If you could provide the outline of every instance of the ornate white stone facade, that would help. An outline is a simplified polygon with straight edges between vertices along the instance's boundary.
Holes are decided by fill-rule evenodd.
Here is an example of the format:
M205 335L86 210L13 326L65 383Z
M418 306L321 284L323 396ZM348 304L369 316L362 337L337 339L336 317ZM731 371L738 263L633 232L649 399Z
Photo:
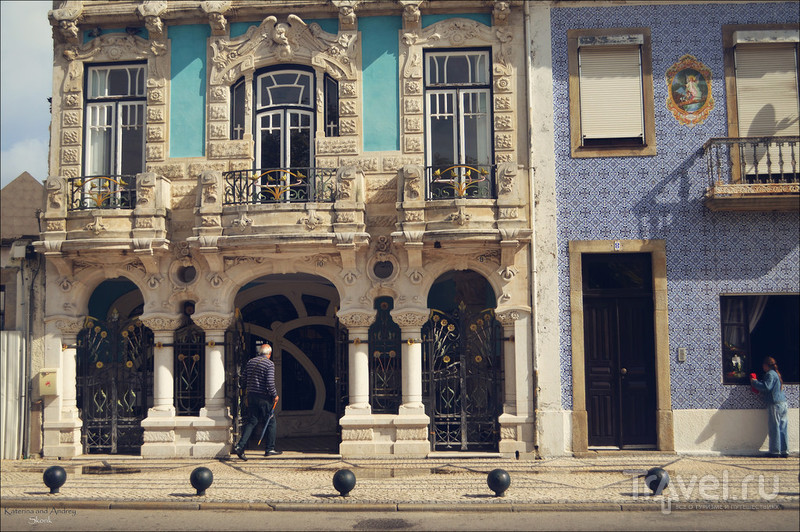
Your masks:
M64 394L45 410L45 456L69 456L81 453L81 421L76 402L75 342L98 285L121 276L134 284L141 300L141 320L155 335L154 397L144 421L142 454L152 456L223 456L231 450L231 406L226 399L226 332L249 297L250 282L267 279L271 292L292 299L291 278L315 279L332 305L317 321L347 327L348 405L341 418L325 421L319 397L306 420L284 416L282 423L313 434L313 423L341 426L340 453L346 456L400 455L425 456L431 449L422 382L422 329L429 318L428 296L437 279L451 270L478 272L491 287L504 337L502 357L505 382L497 450L506 454L534 451L532 374L531 265L532 203L526 133L524 30L519 2L457 3L452 10L479 9L492 19L492 26L454 15L422 28L420 2L381 3L378 15L403 17L399 35L399 151L364 151L363 33L359 26L363 2L321 2L317 7L243 4L235 1L219 2L147 2L117 2L112 5L71 2L50 14L56 28L52 140L42 239L37 245L48 261L47 311L49 355L61 371ZM328 137L317 127L314 152L317 168L336 168L334 202L233 205L225 200L226 172L254 167L253 135L231 141L231 86L243 77L247 88L245 122L253 122L253 79L258 70L287 63L312 68L319 88L326 74L339 84L340 137ZM423 55L424 49L483 48L490 50L492 62L493 153L497 179L493 198L425 201ZM71 209L71 179L83 175L84 74L87 64L146 61L146 172L137 175L136 202L132 209ZM174 22L208 25L205 157L170 157L172 43L169 34ZM392 317L402 335L402 403L395 414L373 414L370 401L369 330L376 317L374 301L381 296L394 299ZM195 305L194 321L205 333L205 406L196 417L175 415L172 333L182 325L181 306L189 300ZM134 26L144 23L149 37L109 32L84 42L78 35L92 28L121 24ZM328 33L303 13L324 10L339 21L338 33ZM229 36L232 22L262 20L237 37ZM266 337L282 325L265 323L253 327ZM331 386L307 367L318 390ZM375 273L378 262L391 272L383 277ZM182 275L187 267L197 273L191 280ZM316 120L322 124L322 105L316 106Z

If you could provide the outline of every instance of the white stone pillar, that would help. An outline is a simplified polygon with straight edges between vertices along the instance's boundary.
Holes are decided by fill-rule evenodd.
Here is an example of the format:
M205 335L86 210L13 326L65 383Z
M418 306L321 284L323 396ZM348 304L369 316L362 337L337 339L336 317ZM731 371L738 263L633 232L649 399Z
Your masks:
M205 354L206 358L205 375L205 408L207 412L222 412L225 408L225 397L224 393L225 381L224 353L223 349L224 339L224 331L206 331L206 345Z
M529 311L525 309L498 309L496 313L497 319L502 325L503 342L504 396L503 413L499 416L500 430L499 452L506 454L532 452L534 448L534 422L531 406L533 402L534 387L532 361L528 331L529 323Z
M232 316L207 313L196 314L192 316L194 323L204 329L206 335L205 362L205 406L200 409L200 419L194 422L196 442L192 449L192 456L201 457L220 457L229 456L231 447L231 427L232 419L225 403L225 375L224 350L225 332L232 320Z
M348 358L348 373L349 403L345 409L345 414L339 421L342 428L342 442L340 446L340 452L343 456L352 457L360 457L373 456L376 451L374 436L375 419L371 414L371 408L369 402L369 372L368 333L369 327L375 318L375 312L354 312L339 313L340 323L347 327L349 339Z
M349 403L348 408L362 410L366 413L370 413L371 409L369 398L369 375L368 328L353 327L348 330L350 341L348 352L349 390Z
M425 414L422 393L422 374L424 370L422 366L422 326L427 322L429 315L428 309L398 309L391 311L392 318L401 328L402 354L401 362L402 382L402 403L399 408L399 415L395 421L395 442L393 451L396 455L425 457L430 450L428 435L430 418Z
M181 318L170 316L142 316L140 321L154 333L153 407L148 410L148 414L141 424L144 430L144 441L141 450L142 457L155 457L164 458L177 456L175 431L176 421L176 410L174 404L174 351L172 345L174 341L174 332L181 324Z
M45 457L72 457L82 454L81 433L82 422L80 418L76 400L77 394L77 372L76 345L78 332L82 329L84 322L82 318L55 316L46 319L45 366L57 369L57 395L43 396L44 408L43 428L44 432L43 453Z

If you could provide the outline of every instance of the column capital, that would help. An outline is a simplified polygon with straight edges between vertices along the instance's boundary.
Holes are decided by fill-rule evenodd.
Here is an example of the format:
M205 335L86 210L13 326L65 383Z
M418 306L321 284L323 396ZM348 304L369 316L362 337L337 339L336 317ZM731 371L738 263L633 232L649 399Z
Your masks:
M415 328L418 330L427 322L430 316L430 312L428 309L414 308L403 308L390 311L392 318L401 328Z
M207 333L214 331L224 331L228 329L233 320L232 314L227 314L209 313L205 312L203 313L197 313L192 316L193 322L200 327Z
M180 316L172 315L164 315L151 314L147 315L142 315L139 320L147 327L155 333L160 331L167 332L174 331L180 327L182 323L182 319Z
M339 311L337 315L341 324L349 328L356 327L369 328L375 320L377 314L373 311L371 312L359 311Z
M498 321L504 326L512 326L517 321L530 315L530 309L526 307L496 308L495 315Z
M77 335L84 327L85 323L85 319L81 317L61 315L51 316L44 319L47 324L52 324L64 335Z

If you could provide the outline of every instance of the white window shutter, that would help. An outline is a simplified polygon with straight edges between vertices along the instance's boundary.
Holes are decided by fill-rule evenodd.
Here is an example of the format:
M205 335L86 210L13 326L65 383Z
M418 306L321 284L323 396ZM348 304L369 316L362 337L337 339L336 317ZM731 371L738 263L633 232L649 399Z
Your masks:
M739 128L739 137L800 136L798 86L798 70L795 46L787 47L763 46L736 46L736 79ZM763 147L755 150L746 150L747 174L757 174L788 172L792 171L786 146L781 154L776 146L767 150ZM779 161L782 154L784 161L784 168L779 168Z
M581 133L583 139L644 138L641 56L639 46L588 46L579 48Z

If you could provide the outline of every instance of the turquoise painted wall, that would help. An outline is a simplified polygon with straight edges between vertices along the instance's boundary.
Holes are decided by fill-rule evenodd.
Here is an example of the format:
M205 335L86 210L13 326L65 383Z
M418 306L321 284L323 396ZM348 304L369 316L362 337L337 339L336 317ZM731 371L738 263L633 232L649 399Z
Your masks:
M205 154L205 119L206 115L205 100L207 72L206 46L208 38L211 34L209 25L205 24L172 26L167 29L172 51L171 57L170 130L170 157L199 157Z
M491 26L491 15L487 13L474 13L470 14L449 14L427 15L422 15L421 22L423 28L440 21L452 18L463 18L473 20L488 26Z
M338 33L338 18L330 18L328 19L312 19L304 20L307 24L316 23L320 25L323 30L329 33L336 34ZM242 22L232 23L230 26L230 34L231 38L235 38L245 34L249 27L261 24L262 20L249 22Z
M398 32L402 27L402 17L381 16L359 18L358 24L362 39L363 93L363 134L365 151L392 151L400 149L399 109L399 39Z

